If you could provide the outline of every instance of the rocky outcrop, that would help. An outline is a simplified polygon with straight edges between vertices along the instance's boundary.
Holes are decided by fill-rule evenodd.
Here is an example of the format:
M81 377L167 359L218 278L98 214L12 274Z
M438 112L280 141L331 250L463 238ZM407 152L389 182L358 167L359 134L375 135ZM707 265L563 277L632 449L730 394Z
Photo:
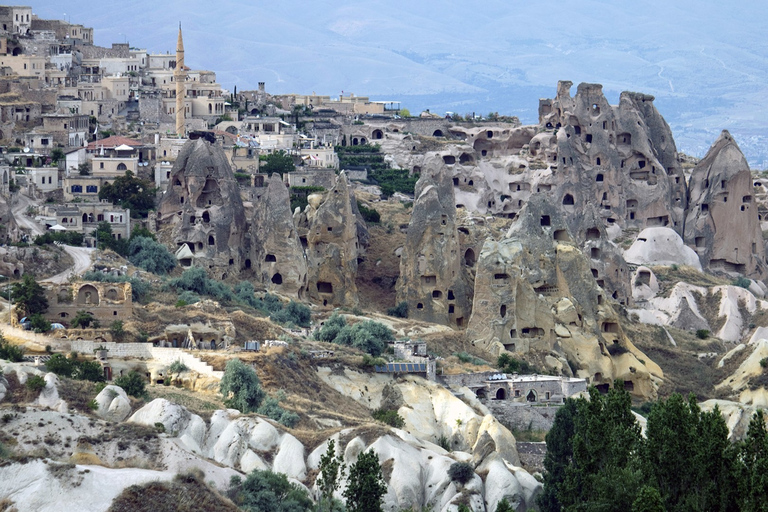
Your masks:
M324 305L345 306L355 307L358 302L355 280L357 276L358 257L360 246L358 235L357 217L352 205L354 198L350 191L346 175L343 171L339 176L333 189L327 193L322 203L315 210L311 203L307 210L308 231L307 240L308 295L311 299Z
M754 200L752 177L747 162L733 138L727 131L723 131L702 160L693 169L689 185L690 206L685 225L685 242L695 247L703 265L710 269L762 279L768 275L768 269L765 263L765 250L759 222L757 205Z
M551 204L541 195L533 195L505 238L499 241L487 240L477 264L473 310L467 333L468 339L495 355L505 351L521 354L538 353L550 357L551 365L557 371L570 374L569 366L573 365L577 376L585 378L595 385L607 385L620 378L635 395L653 397L662 371L636 348L624 334L619 319L603 289L597 285L597 273L575 244L568 228L557 207Z
M415 189L415 201L400 262L400 277L397 283L398 302L407 301L410 318L460 327L465 325L471 309L471 287L468 282L466 267L474 266L475 256L472 249L468 248L466 254L462 254L456 222L456 213L452 183L439 156L435 155L428 160Z
M647 228L640 233L630 248L624 252L624 258L629 263L637 265L687 265L701 271L701 264L695 251L685 245L679 234L670 228L658 227L656 228Z
M246 224L244 210L239 191L231 166L221 146L209 142L202 137L188 142L182 148L172 169L167 188L158 206L157 222L160 228L171 228L171 236L174 246L184 249L176 254L182 266L201 266L216 277L223 278L251 268L254 263L245 255L247 250Z
M290 208L290 195L280 175L274 173L269 179L267 190L256 205L253 219L251 223L251 231L253 235L253 250L252 259L259 279L267 290L300 299L304 298L307 287L307 261L293 219L293 214Z
M127 395L121 387L112 385L108 385L96 396L95 401L97 405L95 412L100 418L116 422L124 421L131 413L131 405Z

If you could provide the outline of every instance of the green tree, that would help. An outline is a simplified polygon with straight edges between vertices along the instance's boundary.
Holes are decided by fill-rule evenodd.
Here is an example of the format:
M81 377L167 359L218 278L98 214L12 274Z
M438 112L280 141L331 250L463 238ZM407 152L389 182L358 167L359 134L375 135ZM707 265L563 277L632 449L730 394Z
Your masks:
M90 175L92 171L90 162L85 162L78 165L78 174L82 176L86 176Z
M574 418L573 453L572 462L565 472L565 477L557 497L562 508L568 510L630 510L642 481L637 454L641 438L640 429L631 411L631 398L620 380L614 386L605 396L594 387L590 388L590 399L577 401L577 413Z
M256 412L261 404L266 394L262 388L258 377L253 369L245 364L237 358L228 361L224 374L220 382L220 391L224 398L224 403L229 407L239 410L244 413Z
M336 454L335 443L334 439L329 440L326 452L321 456L319 468L320 473L317 479L317 485L320 491L321 495L319 502L319 511L325 510L329 512L333 509L334 492L340 488L340 481L343 477L346 467L343 461L343 457L342 453Z
M411 114L408 108L403 108L399 110L399 115L404 118L412 117L411 116Z
M543 512L560 512L561 508L558 496L565 480L567 469L573 460L573 438L575 431L575 417L578 413L577 401L569 398L565 402L564 406L557 411L552 427L545 437L547 449L544 460L544 484L543 491L536 501Z
M101 221L94 232L94 236L97 242L98 248L102 250L106 249L110 249L123 256L126 256L128 252L128 241L124 239L118 239L113 236L112 228L110 223L106 221Z
M74 365L72 360L68 359L62 354L53 354L45 364L47 371L63 377L70 377L71 379L74 369Z
M233 477L229 494L231 499L244 510L250 512L305 512L312 507L312 501L304 489L288 481L286 474L255 470L249 474L245 481L241 481L238 477Z
M283 150L273 152L268 155L264 156L260 164L259 172L268 174L275 173L283 174L287 172L291 172L295 171L295 166L291 157Z
M31 316L37 313L44 314L48 309L48 303L42 286L38 284L30 274L25 274L20 282L17 282L12 285L12 297L17 310L22 312L23 316Z
M105 183L99 192L99 199L109 201L115 204L131 210L131 216L146 218L149 211L155 207L155 196L157 189L152 182L137 177L130 171L126 171L125 175L117 178L111 183Z
M176 259L164 245L150 238L142 236L138 236L130 240L128 248L128 259L134 265L154 274L165 274L171 271L176 265Z
M746 512L764 511L768 510L768 503L765 498L768 494L768 432L765 425L765 419L763 411L758 409L751 419L746 437L738 447L739 467L739 509Z
M114 320L110 326L110 332L115 340L119 341L123 339L124 335L125 335L124 324L122 320Z
M661 496L657 488L650 486L643 486L638 493L638 495L632 506L632 512L666 512Z
M349 476L346 489L342 492L346 500L347 512L381 512L382 498L387 491L387 487L384 481L377 454L372 450L359 454L357 461L349 469Z
M642 451L644 480L658 489L666 509L671 511L694 510L723 510L728 501L736 501L732 491L736 486L734 476L735 452L728 441L728 429L718 407L708 414L701 412L692 394L687 401L679 394L673 394L668 400L655 403L648 417L645 440Z
M135 371L131 371L126 375L120 376L113 381L115 385L122 388L129 395L139 398L143 398L146 394L145 381L141 374Z
M31 327L34 332L39 333L45 333L51 330L51 322L45 319L45 317L39 313L35 313L29 317Z
M12 362L19 362L23 360L24 354L23 350L21 347L11 344L0 332L0 359L5 360Z
M84 310L78 310L75 317L71 323L71 328L82 328L84 329L89 327L96 322L92 314Z
M515 510L505 497L503 499L498 502L496 507L495 512L515 512Z

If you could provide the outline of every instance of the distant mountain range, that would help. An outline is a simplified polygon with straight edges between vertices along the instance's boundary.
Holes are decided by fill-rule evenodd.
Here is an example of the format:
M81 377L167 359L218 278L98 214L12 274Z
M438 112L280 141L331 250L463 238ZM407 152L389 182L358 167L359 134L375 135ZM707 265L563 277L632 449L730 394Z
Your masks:
M536 123L539 97L553 97L558 79L602 83L608 100L615 104L623 89L656 95L656 106L671 126L680 151L701 157L723 128L732 131L753 168L768 168L768 101L768 40L764 37L765 3L755 1L734 3L706 0L640 0L632 2L601 0L541 0L533 3L516 0L487 0L480 4L450 0L382 0L319 2L288 0L254 3L244 0L150 2L146 0L103 2L86 0L64 7L59 1L43 0L31 6L41 18L67 19L94 27L96 43L104 46L125 41L153 52L174 51L179 20L183 23L187 65L196 69L213 69L224 87L246 90L265 80L268 93L316 93L334 96L351 92L378 100L399 100L412 111L498 113L519 116L524 123Z

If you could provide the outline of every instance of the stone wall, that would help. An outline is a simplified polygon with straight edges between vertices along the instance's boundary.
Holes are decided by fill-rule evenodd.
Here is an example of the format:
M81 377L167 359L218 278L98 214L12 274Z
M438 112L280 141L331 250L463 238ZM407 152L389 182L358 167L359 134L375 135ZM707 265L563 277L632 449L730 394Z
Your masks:
M521 404L507 400L487 400L482 403L487 406L497 420L511 430L522 430L549 431L552 426L555 415L561 406L556 404L538 405Z

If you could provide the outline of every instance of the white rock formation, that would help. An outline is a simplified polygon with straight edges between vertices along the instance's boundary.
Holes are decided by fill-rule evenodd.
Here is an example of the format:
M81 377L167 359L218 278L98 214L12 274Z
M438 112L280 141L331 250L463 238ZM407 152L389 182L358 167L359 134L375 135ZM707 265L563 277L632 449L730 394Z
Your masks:
M639 265L670 265L674 264L690 266L700 271L702 270L699 258L695 251L685 245L682 239L673 229L664 227L652 227L643 230L629 249L624 252L624 258L629 263Z
M109 421L120 422L124 420L130 415L131 409L130 402L126 393L121 387L113 385L108 385L94 398L98 406L95 412L98 416Z

